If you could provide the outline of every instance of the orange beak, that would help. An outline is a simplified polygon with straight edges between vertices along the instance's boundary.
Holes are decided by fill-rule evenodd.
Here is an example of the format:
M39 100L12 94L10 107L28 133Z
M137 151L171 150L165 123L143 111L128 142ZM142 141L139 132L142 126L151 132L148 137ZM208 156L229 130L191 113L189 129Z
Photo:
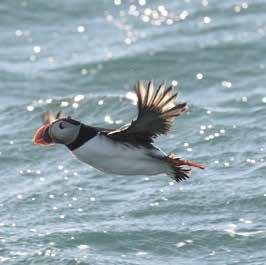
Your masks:
M37 130L34 136L33 141L35 144L42 145L49 145L54 144L54 142L49 133L49 130L50 124L46 124Z

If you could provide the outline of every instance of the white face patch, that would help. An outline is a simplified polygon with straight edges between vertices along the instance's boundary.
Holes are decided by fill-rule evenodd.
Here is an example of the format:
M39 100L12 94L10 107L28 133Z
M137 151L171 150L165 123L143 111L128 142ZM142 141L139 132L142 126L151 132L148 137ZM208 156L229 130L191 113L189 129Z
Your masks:
M56 121L51 125L49 133L50 133L51 137L54 141L59 143L66 144L66 145L72 143L78 136L80 130L81 124L78 123L76 124L71 123L64 119L65 120L61 119L63 120L58 120Z

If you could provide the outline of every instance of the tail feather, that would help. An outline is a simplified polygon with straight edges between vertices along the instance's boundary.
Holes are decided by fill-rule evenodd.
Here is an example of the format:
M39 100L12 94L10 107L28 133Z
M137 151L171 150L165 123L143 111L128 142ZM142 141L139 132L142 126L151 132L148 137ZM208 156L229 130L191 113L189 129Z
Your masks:
M204 169L204 165L201 164L193 161L178 159L180 158L175 158L171 155L166 157L166 160L169 166L170 166L170 170L168 174L169 174L171 178L172 178L177 182L179 182L185 180L189 178L189 173L191 172L191 168L184 168L183 166L193 167L195 168Z

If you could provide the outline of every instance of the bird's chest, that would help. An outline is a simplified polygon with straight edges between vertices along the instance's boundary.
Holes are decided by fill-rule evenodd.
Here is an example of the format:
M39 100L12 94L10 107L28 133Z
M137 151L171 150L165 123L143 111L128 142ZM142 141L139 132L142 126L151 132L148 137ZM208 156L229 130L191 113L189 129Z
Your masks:
M80 147L73 151L73 154L80 160L91 165L92 166L97 169L107 173L123 175L153 175L162 173L164 169L162 163L161 165L160 160L154 159L150 154L151 150L147 150L146 148L142 147L138 147L126 144L119 142L115 142L107 137L103 135L99 134L88 141ZM164 155L160 150L154 149L154 155L160 156Z
M133 165L136 167L136 164L131 164L134 162L141 161L144 159L147 159L147 155L141 150L137 148L131 147L125 144L114 142L105 136L100 134L87 141L82 146L72 152L80 160L102 171L117 174L129 174L128 170L132 170Z
M73 154L79 159L87 163L94 163L92 162L100 161L107 157L112 155L115 151L115 147L106 137L99 134L83 144L83 145L73 151Z

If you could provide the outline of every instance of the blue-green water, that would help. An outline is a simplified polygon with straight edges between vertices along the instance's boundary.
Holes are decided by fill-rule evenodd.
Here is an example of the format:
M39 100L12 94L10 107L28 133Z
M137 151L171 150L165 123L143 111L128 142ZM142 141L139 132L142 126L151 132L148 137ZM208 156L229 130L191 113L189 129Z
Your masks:
M265 158L266 120L266 2L262 0L245 1L239 0L135 1L87 0L66 1L2 0L0 4L0 112L0 264L90 264L94 265L177 264L246 264L261 265L266 263L266 175ZM41 148L32 144L32 138L35 131L41 124L42 113L48 110L57 111L62 109L68 114L89 124L111 127L116 127L128 122L136 113L136 108L132 103L132 89L137 79L173 82L180 91L181 99L189 102L190 110L177 120L170 135L158 139L158 145L163 149L203 163L208 167L205 171L193 171L191 180L175 185L167 176L141 177L127 177L104 174L74 159L70 153L62 147Z

